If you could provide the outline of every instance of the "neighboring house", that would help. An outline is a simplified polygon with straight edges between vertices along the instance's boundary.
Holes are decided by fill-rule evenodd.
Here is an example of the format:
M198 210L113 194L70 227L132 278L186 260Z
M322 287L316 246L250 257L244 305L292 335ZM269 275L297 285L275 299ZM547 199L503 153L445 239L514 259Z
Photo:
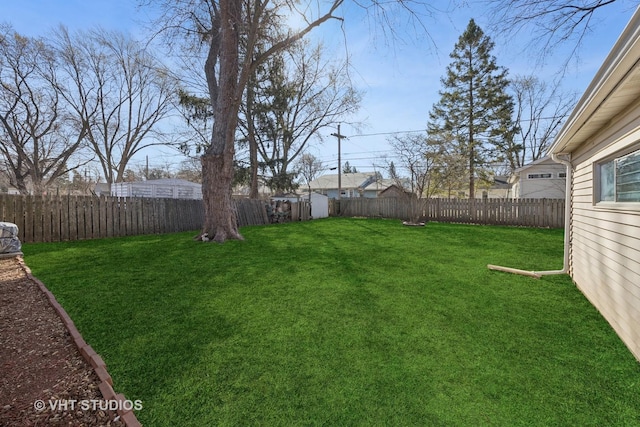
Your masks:
M111 195L119 197L135 197L158 198L189 199L202 199L202 189L200 184L180 179L160 179L144 181L115 183L111 185Z
M259 176L258 179L258 198L267 198L272 195L272 191L265 183L263 178ZM250 185L240 184L242 185L237 185L233 187L232 192L233 196L248 197L251 191Z
M488 187L484 188L480 185L475 194L477 198L502 199L509 198L512 193L512 185L508 182L508 177L504 176L495 176L492 183Z
M392 184L385 189L379 192L378 197L381 198L399 198L412 197L410 196L416 197L416 195L408 191L404 190L401 186L396 184Z
M107 183L96 183L93 190L93 193L98 196L107 196L111 195L111 186Z
M21 194L19 190L16 188L12 186L8 185L6 188L6 192L4 188L2 192L3 192L10 195L19 195Z
M316 192L325 195L330 198L338 199L338 188L340 187L341 191L341 198L348 198L365 197L365 190L368 186L376 181L376 173L344 173L342 174L329 174L318 177L309 184L312 192ZM338 178L340 175L340 186L338 184Z
M559 160L568 161L571 167L570 221L565 257L569 273L576 285L611 325L638 360L640 359L640 67L640 10L638 8L558 135L549 151Z
M375 198L380 197L380 194L390 187L396 185L395 180L391 179L376 179L364 188L363 197L368 198Z
M509 179L512 187L512 198L534 198L565 199L566 177L566 169L564 165L554 162L548 155L516 170Z

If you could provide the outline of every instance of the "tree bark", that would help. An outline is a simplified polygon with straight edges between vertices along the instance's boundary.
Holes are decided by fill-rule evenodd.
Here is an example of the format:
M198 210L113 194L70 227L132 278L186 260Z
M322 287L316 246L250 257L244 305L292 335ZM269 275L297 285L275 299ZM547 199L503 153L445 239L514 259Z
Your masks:
M205 67L205 73L214 110L214 122L211 144L201 159L203 171L203 198L205 210L205 222L203 230L213 241L220 242L231 239L241 239L232 200L233 161L235 152L235 133L238 120L238 113L244 88L256 67L270 56L295 42L320 24L334 17L332 13L342 4L343 0L333 0L329 11L302 30L285 38L274 44L261 55L253 59L255 43L260 31L258 18L251 27L251 20L242 14L242 0L218 0L210 34L211 41ZM240 27L248 32L248 43L246 49L249 53L244 56L244 61L241 67L239 58L240 38ZM256 12L254 17L260 18L265 12L263 6ZM216 79L216 64L219 59L219 73ZM258 3L265 7L268 2Z
M238 95L239 61L239 23L241 2L237 0L220 0L220 27L219 40L212 41L205 71L210 88L210 93L214 107L214 121L211 144L201 159L203 171L203 199L205 211L205 220L203 231L211 240L221 243L230 239L243 239L238 229L237 218L232 198L232 184L234 168L233 162L235 151L235 137L241 93ZM215 56L220 59L219 79L215 80Z
M233 163L225 160L226 155L206 154L202 156L203 182L203 196L205 212L205 221L203 229L203 233L207 233L213 241L221 243L229 239L242 240L243 238L239 232L238 227L236 210L233 203L231 187L230 183L233 177Z

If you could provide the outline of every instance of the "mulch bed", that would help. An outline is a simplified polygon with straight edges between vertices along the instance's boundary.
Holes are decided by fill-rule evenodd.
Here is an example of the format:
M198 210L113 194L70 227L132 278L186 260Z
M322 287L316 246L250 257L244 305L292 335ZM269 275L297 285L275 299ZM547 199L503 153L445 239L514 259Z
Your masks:
M30 278L19 259L13 258L0 259L0 426L111 426L115 427L126 426L115 411L79 407L81 402L104 401L99 385L101 381L92 367L83 357L62 320L38 285ZM66 403L66 407L55 407L59 402Z

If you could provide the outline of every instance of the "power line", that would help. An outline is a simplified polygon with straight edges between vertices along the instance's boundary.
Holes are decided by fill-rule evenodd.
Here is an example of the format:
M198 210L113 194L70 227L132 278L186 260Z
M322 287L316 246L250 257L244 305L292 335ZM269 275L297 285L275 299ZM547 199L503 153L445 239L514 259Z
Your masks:
M365 154L368 155L374 155L380 152L383 156L386 153L394 153L394 151L389 149L390 150L367 150L363 151L353 152L342 153L343 156L348 156ZM333 153L329 154L325 154L319 157L324 158L334 158L338 155L336 153Z
M414 130L394 131L384 132L365 134L357 134L349 137L349 138L364 137L376 136L391 135L407 133L413 133L426 132L426 130L422 129L420 130Z
M356 134L348 137L350 138L367 137L376 136L393 135L409 133L419 133L426 132L426 129L420 129L418 130L409 130L393 131L381 132L365 134ZM563 115L561 116L539 117L531 119L523 119L517 120L520 122L528 122L540 120L560 120L567 117L567 115Z

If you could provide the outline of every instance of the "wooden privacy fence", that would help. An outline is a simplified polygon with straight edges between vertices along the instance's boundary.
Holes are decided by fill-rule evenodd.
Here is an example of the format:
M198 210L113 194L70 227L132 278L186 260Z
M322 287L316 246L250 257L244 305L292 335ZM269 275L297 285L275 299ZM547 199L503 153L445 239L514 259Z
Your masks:
M235 206L236 208L237 218L239 226L256 225L260 225L269 224L269 219L266 210L264 201L256 199L234 199Z
M444 222L539 227L560 228L564 226L564 215L565 203L564 199L436 199L410 200L402 198L347 198L338 202L334 201L334 206L330 206L330 214L334 215L356 217L409 219L409 213L416 209L417 215L421 220Z
M19 237L22 243L63 241L185 231L201 229L204 221L204 209L202 200L173 199L163 198L131 198L80 196L30 196L0 195L0 221L15 223L19 229ZM239 226L269 224L263 200L235 199Z

